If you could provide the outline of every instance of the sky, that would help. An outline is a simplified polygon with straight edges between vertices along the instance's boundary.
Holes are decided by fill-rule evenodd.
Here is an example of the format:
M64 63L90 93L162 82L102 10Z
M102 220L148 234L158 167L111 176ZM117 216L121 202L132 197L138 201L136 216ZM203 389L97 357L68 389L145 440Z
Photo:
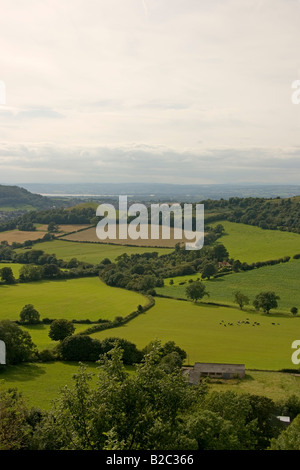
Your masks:
M135 182L191 184L216 183L298 184L300 180L300 105L292 102L292 83L300 79L300 0L42 0L1 0L0 21L0 82L5 85L5 102L0 105L0 184L37 183Z

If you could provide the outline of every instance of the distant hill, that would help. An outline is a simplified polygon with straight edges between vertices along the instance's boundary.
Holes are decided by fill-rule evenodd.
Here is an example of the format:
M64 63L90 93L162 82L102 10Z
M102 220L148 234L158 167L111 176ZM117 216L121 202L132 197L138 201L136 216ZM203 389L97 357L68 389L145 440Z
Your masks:
M55 201L52 199L38 194L34 194L25 189L21 187L16 186L12 186L0 185L0 211L12 211L35 210L39 210L51 208L55 206Z

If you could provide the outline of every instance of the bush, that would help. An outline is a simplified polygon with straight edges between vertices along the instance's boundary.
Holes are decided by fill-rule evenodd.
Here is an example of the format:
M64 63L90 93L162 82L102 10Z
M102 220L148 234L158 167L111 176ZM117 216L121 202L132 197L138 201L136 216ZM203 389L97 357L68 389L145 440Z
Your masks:
M124 364L128 365L132 365L141 362L143 356L142 352L138 350L135 344L130 342L127 340L114 337L103 339L105 340L101 341L101 345L103 353L107 353L111 350L118 344L123 351L123 359Z
M68 320L64 319L56 319L51 323L49 332L49 336L52 340L56 341L60 341L73 334L75 330L74 324Z
M93 339L87 335L74 335L66 338L62 341L59 348L62 359L68 361L89 361L93 362L97 361L102 353L102 349L101 344L97 339Z
M0 340L4 341L6 348L6 364L17 364L22 362L26 362L35 361L37 352L36 347L32 341L31 337L27 331L23 331L17 324L9 320L2 320L0 323Z
M53 351L48 349L44 349L46 350L43 350L38 353L38 357L39 361L44 362L51 362L56 360L57 358L57 354Z
M36 324L40 323L40 315L38 311L36 310L32 304L26 304L22 309L20 313L20 321L21 323L32 324Z

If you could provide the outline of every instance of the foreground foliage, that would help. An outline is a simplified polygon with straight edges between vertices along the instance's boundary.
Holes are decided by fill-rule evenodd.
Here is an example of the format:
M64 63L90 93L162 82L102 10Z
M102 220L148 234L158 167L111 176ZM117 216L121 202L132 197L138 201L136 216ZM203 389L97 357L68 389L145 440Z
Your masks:
M187 383L175 361L171 364L163 360L161 342L155 341L150 344L144 359L136 368L136 373L127 374L122 359L122 349L117 345L106 354L99 364L97 380L93 380L83 364L74 376L74 383L72 387L65 386L49 412L45 412L37 409L27 409L22 398L15 389L0 393L0 407L2 419L0 425L1 449L74 450L243 450L258 450L274 448L299 448L300 436L299 420L300 402L295 397L288 402L276 403L269 398L247 394L237 394L231 391L221 392L209 392L205 381L191 388ZM284 412L289 412L293 421L287 432L276 416Z

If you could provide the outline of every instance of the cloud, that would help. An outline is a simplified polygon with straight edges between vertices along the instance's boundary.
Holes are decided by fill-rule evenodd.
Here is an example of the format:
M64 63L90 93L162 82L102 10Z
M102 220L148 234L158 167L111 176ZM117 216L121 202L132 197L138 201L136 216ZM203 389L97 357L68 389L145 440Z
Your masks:
M0 169L2 182L15 180L26 182L52 182L56 181L65 182L165 182L182 184L191 183L239 183L243 182L254 183L284 183L297 184L300 176L300 147L283 149L276 148L272 149L254 148L250 149L209 149L195 153L190 151L180 152L163 146L151 147L147 145L134 144L121 147L57 147L47 144L14 146L2 144L0 148Z
M89 1L89 9L84 0L65 2L54 0L35 1L3 0L1 5L0 28L1 55L0 60L1 79L6 83L6 107L0 107L1 140L7 142L1 146L1 179L26 176L27 181L57 179L118 180L188 181L193 182L296 181L299 176L297 145L299 141L300 106L291 105L291 83L299 78L299 2L295 0L188 0L131 0Z

